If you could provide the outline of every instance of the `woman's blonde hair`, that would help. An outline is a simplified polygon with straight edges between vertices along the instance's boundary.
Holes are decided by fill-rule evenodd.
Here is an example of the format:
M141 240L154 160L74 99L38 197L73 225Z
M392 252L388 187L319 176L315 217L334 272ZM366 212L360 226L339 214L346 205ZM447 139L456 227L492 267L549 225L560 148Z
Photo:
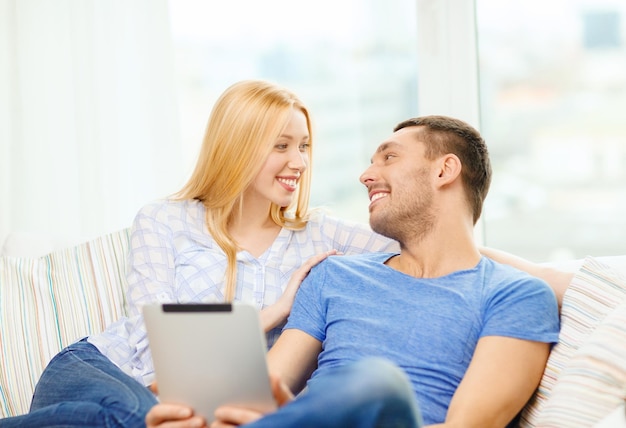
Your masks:
M312 134L310 117L307 108L293 93L272 83L258 80L249 80L239 82L227 88L217 101L209 117L201 150L194 170L189 180L177 194L177 199L195 199L203 202L206 209L206 223L209 232L227 256L227 269L225 275L225 301L232 301L235 295L236 281L236 254L239 247L228 231L229 222L243 210L243 193L251 184L259 172L277 140L288 124L293 109L299 110L305 115L310 138L307 150L309 162L312 158ZM292 229L300 229L306 225L310 191L311 163L300 176L296 198L287 208L271 203L270 216L277 225Z

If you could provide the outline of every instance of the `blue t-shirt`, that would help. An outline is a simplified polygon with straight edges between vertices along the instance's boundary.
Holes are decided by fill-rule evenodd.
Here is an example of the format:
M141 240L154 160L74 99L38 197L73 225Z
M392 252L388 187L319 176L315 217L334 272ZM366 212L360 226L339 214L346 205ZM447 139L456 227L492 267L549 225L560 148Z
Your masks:
M483 256L475 268L455 272L440 278L415 278L383 265L394 253L375 253L362 255L330 257L313 269L300 287L285 329L293 328L301 330L322 342L323 346L313 377L321 375L331 368L369 356L379 356L391 360L406 372L415 392L426 425L443 422L451 399L466 371L478 341L482 336L502 336L549 343L558 342L559 325L558 306L554 293L544 281L505 265L498 264Z

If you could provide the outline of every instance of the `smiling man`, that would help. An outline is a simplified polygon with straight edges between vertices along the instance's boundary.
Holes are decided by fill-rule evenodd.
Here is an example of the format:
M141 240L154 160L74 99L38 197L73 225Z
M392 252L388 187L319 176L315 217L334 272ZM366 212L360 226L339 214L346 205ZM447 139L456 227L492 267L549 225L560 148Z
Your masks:
M558 340L558 306L553 292L545 282L508 266L498 264L480 254L473 237L474 225L480 216L492 175L487 148L479 133L464 122L444 116L429 116L403 121L378 148L360 179L370 195L370 223L373 230L400 242L401 253L380 253L330 258L313 268L301 285L285 330L267 356L280 409L264 416L247 409L228 407L218 409L213 428L248 423L253 427L417 427L422 426L505 427L528 401L539 382L552 344ZM170 408L157 406L147 419L149 424L166 420ZM306 384L307 390L292 400L289 391L300 392Z

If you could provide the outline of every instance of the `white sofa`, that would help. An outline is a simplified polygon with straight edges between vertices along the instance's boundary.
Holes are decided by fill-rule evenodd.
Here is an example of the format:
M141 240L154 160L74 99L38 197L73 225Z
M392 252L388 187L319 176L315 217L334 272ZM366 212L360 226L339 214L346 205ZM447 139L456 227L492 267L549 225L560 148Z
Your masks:
M20 249L19 255L0 255L0 418L27 412L34 386L47 362L63 347L81 337L103 330L106 325L125 314L124 298L126 259L129 243L129 229L124 229L86 242L40 256L29 257ZM589 258L559 263L559 267L576 273L564 299L560 340L551 353L540 387L523 412L520 427L626 427L624 404L626 397L626 255L610 257ZM40 251L49 251L44 246Z

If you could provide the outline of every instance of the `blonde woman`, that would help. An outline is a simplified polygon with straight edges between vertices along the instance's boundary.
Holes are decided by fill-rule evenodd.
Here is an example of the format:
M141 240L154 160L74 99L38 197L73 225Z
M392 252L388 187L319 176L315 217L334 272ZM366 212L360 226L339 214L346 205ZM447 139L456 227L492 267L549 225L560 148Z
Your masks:
M158 302L205 302L244 301L258 306L270 346L275 342L288 315L298 286L311 267L329 255L338 252L347 254L398 249L397 243L374 233L366 226L338 220L308 208L313 141L309 111L291 91L265 81L242 81L228 88L217 101L210 116L198 161L189 181L174 197L147 205L138 212L132 227L128 279L129 316L111 325L103 333L85 338L62 351L49 364L37 385L29 414L0 421L0 426L143 426L146 413L157 401L148 387L154 380L153 366L141 313L143 304Z

